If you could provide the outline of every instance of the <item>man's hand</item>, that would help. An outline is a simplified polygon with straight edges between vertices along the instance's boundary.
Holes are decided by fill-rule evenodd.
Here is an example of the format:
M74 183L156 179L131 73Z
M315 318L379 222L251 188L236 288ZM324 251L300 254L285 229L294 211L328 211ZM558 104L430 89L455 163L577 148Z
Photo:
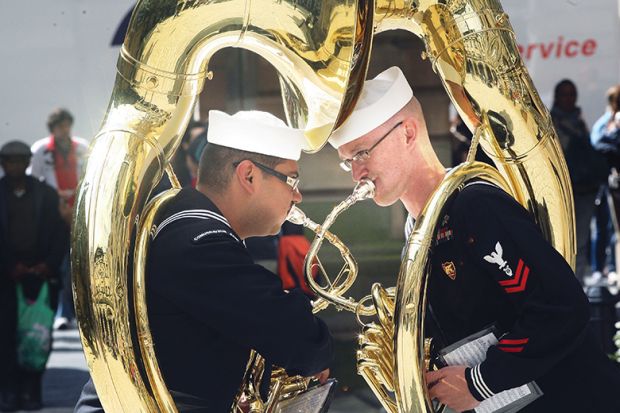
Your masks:
M426 373L426 380L431 399L436 399L456 411L460 412L473 409L481 403L473 397L470 392L464 375L466 366L449 366L436 371L431 371Z
M321 372L314 375L313 377L318 380L321 384L325 384L327 381L329 377L330 371L329 369L326 369Z
M37 264L29 269L29 272L34 274L39 277L43 279L47 279L51 276L51 272L49 268L46 263L42 262L38 264Z
M10 277L16 282L20 282L29 271L29 268L24 265L23 263L19 262L14 267L10 272Z
M61 217L65 223L71 227L72 223L72 217L73 211L72 207L69 206L68 202L64 199L61 198L59 201L59 212Z

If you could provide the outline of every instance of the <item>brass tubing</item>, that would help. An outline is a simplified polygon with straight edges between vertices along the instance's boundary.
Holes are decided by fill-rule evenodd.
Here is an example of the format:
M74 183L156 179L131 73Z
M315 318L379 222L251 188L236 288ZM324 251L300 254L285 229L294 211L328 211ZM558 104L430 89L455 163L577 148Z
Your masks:
M365 380L377 398L381 403L383 407L387 412L392 413L396 413L399 411L396 403L392 399L389 394L377 380L375 377L373 372L366 367L358 368L358 372Z

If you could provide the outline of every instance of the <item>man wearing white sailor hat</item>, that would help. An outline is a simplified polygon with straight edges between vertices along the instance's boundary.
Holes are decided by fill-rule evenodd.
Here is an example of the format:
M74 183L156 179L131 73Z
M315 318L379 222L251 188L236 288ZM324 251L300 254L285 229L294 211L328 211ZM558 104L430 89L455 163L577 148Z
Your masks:
M303 131L288 127L283 121L269 113L257 111L244 111L231 115L213 109L209 114L208 143L200 163L197 189L207 195L221 208L228 209L233 222L243 222L242 239L252 236L277 234L292 205L301 202L302 196L298 189L299 175L297 162L305 145ZM248 222L247 212L236 216L240 205L246 205L256 213L260 215ZM231 184L226 193L226 200L220 199L226 182Z
M446 174L444 169L432 148L421 107L403 73L398 67L391 67L373 79L366 82L354 111L347 120L329 139L330 144L336 148L342 161L340 165L346 171L351 171L354 181L366 177L374 181L376 188L375 202L382 206L388 206L400 199L411 214L417 217L428 197ZM406 187L415 183L415 191L405 191ZM390 168L374 168L375 165L390 165Z
M250 349L254 349L265 358L266 370L262 380L261 395L266 400L272 363L282 367L292 374L314 376L323 382L327 379L333 352L331 335L325 323L313 315L309 300L300 290L284 291L279 277L253 261L243 242L246 237L277 234L292 205L300 202L298 160L305 141L302 131L290 128L281 120L269 113L254 111L239 112L233 115L211 110L209 117L208 143L201 156L196 189L184 188L167 204L154 233L147 262L147 295L150 324L161 372L180 412L229 411L244 375ZM90 382L85 388L75 411L79 413L98 412L94 388Z
M471 180L446 203L433 240L427 300L431 308L431 329L436 345L443 347L475 335L494 323L499 334L497 343L489 347L482 362L441 368L426 375L430 395L456 411L471 410L481 402L509 389L527 385L532 401L519 411L542 412L620 411L620 400L613 391L620 386L620 371L603 353L588 327L589 313L588 302L570 267L545 239L527 211L510 196L497 187L481 180ZM338 151L343 169L351 172L354 182L366 178L374 181L376 188L375 202L382 206L391 205L400 200L409 213L408 224L417 218L446 173L431 145L421 106L400 69L392 67L366 83L356 108L348 119L328 140ZM588 377L586 386L581 377Z

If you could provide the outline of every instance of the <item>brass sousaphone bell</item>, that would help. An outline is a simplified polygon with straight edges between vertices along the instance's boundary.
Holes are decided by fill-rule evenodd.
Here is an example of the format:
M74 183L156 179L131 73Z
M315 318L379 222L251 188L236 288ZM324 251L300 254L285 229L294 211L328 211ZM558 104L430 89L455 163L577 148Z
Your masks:
M547 239L573 264L575 251L573 202L566 166L548 115L519 56L512 28L498 0L363 1L233 0L142 0L136 5L118 61L116 81L105 119L91 146L91 152L77 193L71 248L74 296L81 338L90 372L106 412L177 411L159 372L149 330L144 298L143 264L148 246L148 232L160 206L175 190L145 205L151 191L166 170L172 182L178 187L169 163L179 143L206 80L213 77L207 66L213 54L224 47L239 47L254 51L271 63L279 73L288 124L303 129L313 152L320 149L333 129L341 124L353 108L365 78L373 34L392 29L406 29L424 40L427 56L441 78L452 103L500 170L467 164L453 172L427 204L408 242L395 293L375 285L371 294L373 304L364 308L380 320L363 332L358 367L388 411L415 412L433 411L423 378L423 347L426 265L429 243L446 192L456 189L459 181L481 175L504 186L533 214ZM128 281L130 254L134 254L135 278ZM135 253L132 248L134 232L138 234ZM330 291L318 294L329 301ZM339 304L340 290L332 302ZM130 338L137 331L137 343Z

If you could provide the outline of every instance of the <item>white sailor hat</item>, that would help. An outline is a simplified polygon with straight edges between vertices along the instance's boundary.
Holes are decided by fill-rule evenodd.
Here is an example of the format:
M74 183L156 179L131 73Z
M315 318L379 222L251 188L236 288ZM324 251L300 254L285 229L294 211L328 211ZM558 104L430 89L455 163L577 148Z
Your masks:
M394 66L384 71L373 79L366 81L354 110L345 122L333 133L329 139L330 144L337 149L341 146L366 134L384 123L405 106L413 96L412 89L400 68Z
M305 142L303 131L289 127L280 119L270 113L259 111L240 111L233 115L228 114L221 111L211 110L209 114L209 125L207 138L208 142L219 145L241 150L293 160L298 160L302 151L305 147Z

